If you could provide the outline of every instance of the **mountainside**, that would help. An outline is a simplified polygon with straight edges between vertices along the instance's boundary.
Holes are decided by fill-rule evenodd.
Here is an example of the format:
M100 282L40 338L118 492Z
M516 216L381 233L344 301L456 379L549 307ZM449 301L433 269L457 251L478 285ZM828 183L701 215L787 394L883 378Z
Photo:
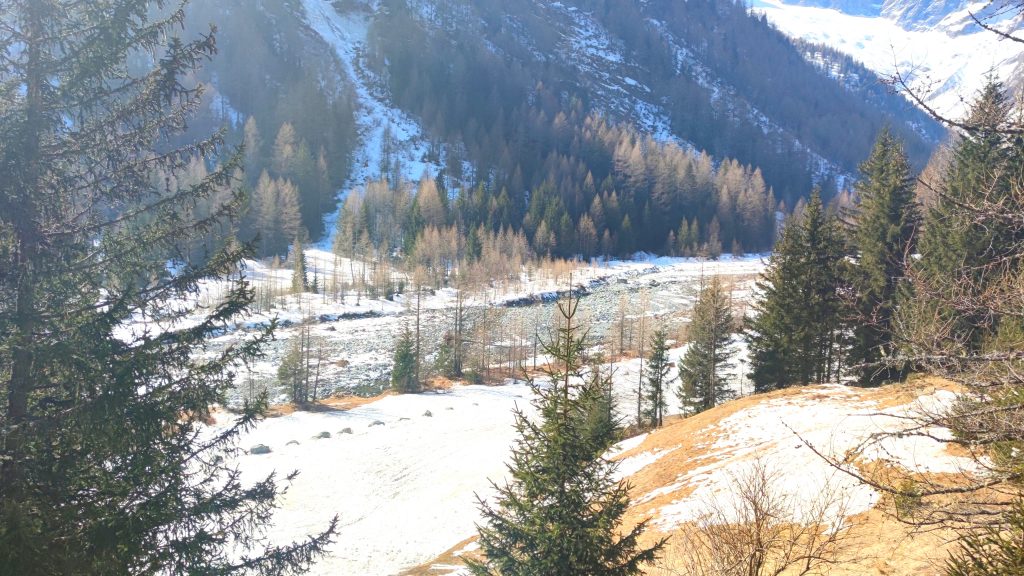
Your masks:
M464 231L481 228L522 230L535 250L563 254L627 253L637 249L675 253L679 220L690 222L697 246L713 240L751 250L766 250L773 237L769 226L744 234L722 220L742 220L738 206L747 193L757 219L770 220L778 200L790 208L817 183L829 192L856 170L881 125L893 123L915 162L922 165L942 131L905 100L887 93L869 71L839 53L828 53L827 64L806 59L805 50L740 5L720 0L630 2L623 0L578 0L562 2L471 0L261 0L194 0L190 23L219 22L221 52L200 79L215 88L206 122L228 121L237 140L249 143L249 182L257 191L256 211L295 212L285 181L297 184L301 228L292 216L274 224L257 215L241 227L241 236L276 225L281 231L263 243L264 254L282 253L290 238L305 229L314 240L330 229L335 190L347 191L377 178L417 180L426 172L436 176L450 222ZM258 178L265 169L269 173L261 194ZM739 186L725 183L732 171Z
M881 3L856 0L757 0L752 5L753 11L763 14L776 26L791 37L813 43L826 45L854 58L882 77L890 77L899 72L930 107L943 114L958 117L966 111L965 103L973 98L990 72L1008 84L1017 87L1024 51L1024 44L1006 41L979 26L972 16L1007 33L1021 30L1021 22L1010 2L973 2L966 0L948 0L936 2L919 2L908 0L887 0Z

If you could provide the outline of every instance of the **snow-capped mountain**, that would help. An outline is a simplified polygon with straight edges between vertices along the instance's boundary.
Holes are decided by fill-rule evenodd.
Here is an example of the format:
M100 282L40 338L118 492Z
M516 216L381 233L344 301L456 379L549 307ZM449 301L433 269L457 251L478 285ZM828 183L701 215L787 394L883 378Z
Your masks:
M976 18L1007 33L1021 29L1021 20L1006 0L992 2L959 0L924 2L908 0L887 0L880 2L853 0L755 0L751 9L763 14L782 31L795 38L832 47L857 59L882 77L903 76L929 107L947 116L956 117L962 115L971 99L990 74L1017 88L1024 44L1005 40L977 25Z

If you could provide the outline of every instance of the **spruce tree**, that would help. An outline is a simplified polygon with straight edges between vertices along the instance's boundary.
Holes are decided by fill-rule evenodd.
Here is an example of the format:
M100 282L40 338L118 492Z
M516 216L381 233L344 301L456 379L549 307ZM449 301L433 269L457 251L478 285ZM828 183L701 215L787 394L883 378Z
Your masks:
M411 330L406 326L396 345L393 360L393 366L391 380L391 386L397 393L414 393L419 391L419 384L416 380L416 360L414 339Z
M667 406L665 395L666 390L674 379L670 376L671 370L666 339L666 332L662 329L658 329L652 334L650 356L645 367L645 373L647 384L645 392L645 404L642 425L657 428L663 424L664 411Z
M558 328L554 341L545 344L544 351L554 359L545 373L551 384L545 387L531 380L538 417L531 418L518 408L514 416L518 436L509 466L509 482L494 486L497 496L493 503L480 499L484 523L478 527L483 559L466 561L474 575L575 576L641 574L644 566L652 563L663 546L664 540L642 549L637 541L646 528L646 520L624 532L619 525L629 505L628 486L615 478L616 464L600 456L610 440L605 434L592 434L595 428L587 424L593 398L604 392L592 390L593 382L601 383L601 379L583 378L584 332L575 323L578 300L570 299L558 305L564 324Z
M756 284L758 294L753 306L755 314L748 322L746 337L750 348L751 376L757 393L790 386L826 382L838 376L843 329L841 301L839 297L840 281L839 264L843 256L842 243L835 217L826 211L818 194L814 193L801 214L788 222L763 274Z
M1022 240L1019 228L1011 217L980 213L975 208L980 205L995 206L1002 214L1011 215L1018 196L1019 176L1024 169L1024 141L1006 130L1011 123L1011 103L1001 82L989 81L973 104L965 124L972 129L960 133L952 151L952 158L937 187L935 202L926 213L920 245L921 260L912 270L919 278L919 290L907 312L919 320L930 316L937 319L930 328L916 324L917 328L943 334L951 345L966 351L977 351L1000 330L1019 331L1021 326L999 326L1006 314L976 314L967 311L1002 279L1004 270L1011 270L1021 262L1015 249Z
M909 163L901 144L886 127L880 134L870 156L860 167L861 178L857 184L859 203L853 211L852 247L856 255L856 264L850 268L850 278L854 293L853 336L846 364L859 367L859 381L863 384L872 384L898 377L898 372L877 364L883 358L891 358L895 351L893 343L893 319L900 291L908 289L903 268L913 248L912 242L919 220Z
M732 367L729 361L734 352L731 340L733 328L733 318L729 298L718 277L714 276L701 288L689 327L689 344L680 364L679 371L680 387L678 395L682 401L682 408L685 413L697 413L711 408L730 398L732 393L722 372Z
M0 39L0 269L0 391L7 400L0 409L0 566L5 574L281 574L302 571L328 544L335 526L294 545L274 546L263 538L279 489L273 476L245 484L232 464L239 433L253 425L266 405L265 397L245 406L234 424L212 436L201 422L235 384L235 369L258 357L268 331L211 354L205 343L249 307L254 293L242 280L207 311L190 305L205 279L226 279L248 252L228 242L202 262L183 263L189 241L226 228L226 219L237 214L244 199L237 190L199 219L191 210L225 188L238 190L232 176L240 161L225 150L220 136L181 145L187 120L202 103L202 91L187 80L216 49L212 31L193 40L180 39L183 6L143 0L76 2L61 0L14 0L4 3ZM189 186L172 187L173 176L201 156L213 169Z

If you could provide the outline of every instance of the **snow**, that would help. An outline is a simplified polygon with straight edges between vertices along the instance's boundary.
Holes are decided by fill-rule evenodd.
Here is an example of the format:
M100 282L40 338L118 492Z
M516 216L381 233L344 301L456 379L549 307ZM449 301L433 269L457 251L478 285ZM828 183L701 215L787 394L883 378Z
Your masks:
M882 409L875 402L858 400L855 391L840 385L815 387L811 392L761 402L722 419L714 428L719 437L704 450L710 462L678 477L674 484L660 488L639 498L640 503L690 487L693 493L651 512L659 528L667 531L683 523L700 519L709 512L709 502L727 513L737 510L732 484L759 462L778 478L777 485L794 504L792 521L808 518L810 505L824 492L831 491L839 496L829 512L833 528L842 525L847 517L869 510L878 502L880 495L877 491L836 470L803 443L808 443L820 452L841 460L854 451L867 461L886 460L918 472L950 472L977 471L972 460L948 454L944 443L918 435L879 434L907 429L910 424L905 417L949 406L955 396L952 392L937 391L909 405ZM655 462L673 448L633 455L626 463ZM944 430L931 430L941 437Z
M964 100L970 102L991 71L1004 81L1010 81L1024 49L1019 43L1003 41L991 32L964 29L961 23L966 15L963 10L942 20L944 24L929 28L906 29L893 20L877 17L850 15L833 9L795 5L782 0L753 0L753 11L765 14L770 21L788 35L835 48L853 57L884 78L899 72L910 79L911 87L927 96L926 103L941 113L955 117L961 117L966 109Z
M479 516L474 494L491 494L489 479L502 479L509 447L514 439L512 408L517 404L526 408L530 390L523 384L496 387L468 386L454 388L450 393L391 396L348 411L307 413L301 412L267 420L242 438L242 447L266 444L273 451L268 455L242 455L238 462L246 480L253 481L276 471L279 477L297 469L301 471L283 498L268 535L275 542L290 541L324 528L332 516L339 515L339 533L326 558L316 564L310 574L333 575L394 574L403 568L428 561L474 533ZM331 439L312 439L323 430L331 433ZM343 428L352 428L352 434L339 433Z
M334 50L351 81L360 107L356 114L360 145L354 153L350 178L341 191L342 195L352 188L380 176L381 153L386 131L390 133L392 140L392 156L401 160L403 177L410 181L418 181L425 172L438 173L440 169L438 165L426 161L428 144L418 123L406 113L390 105L383 83L359 62L366 48L370 22L369 17L359 12L341 14L328 0L302 0L308 25ZM321 247L330 247L337 213L325 216L326 227L329 232L321 243Z

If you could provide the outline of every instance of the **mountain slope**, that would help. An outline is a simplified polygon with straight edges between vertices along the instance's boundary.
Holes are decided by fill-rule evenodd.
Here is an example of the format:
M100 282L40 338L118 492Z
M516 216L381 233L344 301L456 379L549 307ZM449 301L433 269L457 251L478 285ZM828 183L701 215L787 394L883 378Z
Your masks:
M332 228L337 195L382 178L399 198L414 195L406 184L428 173L437 177L447 224L461 231L522 231L535 251L563 256L631 253L636 250L674 253L717 243L747 251L767 250L773 238L770 221L778 201L791 208L817 184L829 194L854 174L881 126L889 122L904 138L913 161L922 166L942 130L919 111L881 88L870 72L843 55L818 48L818 61L807 58L808 46L795 43L741 6L725 0L668 1L574 0L543 2L536 0L194 0L189 23L221 22L221 52L201 78L214 92L205 125L227 122L234 138L249 144L248 184L256 190L258 214L242 223L239 233L245 240L277 221L286 221L262 247L262 255L283 254L288 238L308 232L314 241ZM389 247L412 251L420 217L410 213L404 233L390 239ZM301 229L287 216L292 200L272 194L295 183L300 197Z
M853 57L881 76L888 77L898 72L907 78L911 87L925 97L927 104L942 113L957 117L965 111L964 101L970 101L990 73L1011 84L1021 67L1024 45L999 39L997 35L980 28L971 17L972 12L985 22L1008 32L1020 29L1020 22L1006 2L969 2L965 0L947 0L943 2L914 2L907 0L888 0L881 4L856 0L757 0L752 5L755 12L763 14L782 31L795 38L829 46Z

